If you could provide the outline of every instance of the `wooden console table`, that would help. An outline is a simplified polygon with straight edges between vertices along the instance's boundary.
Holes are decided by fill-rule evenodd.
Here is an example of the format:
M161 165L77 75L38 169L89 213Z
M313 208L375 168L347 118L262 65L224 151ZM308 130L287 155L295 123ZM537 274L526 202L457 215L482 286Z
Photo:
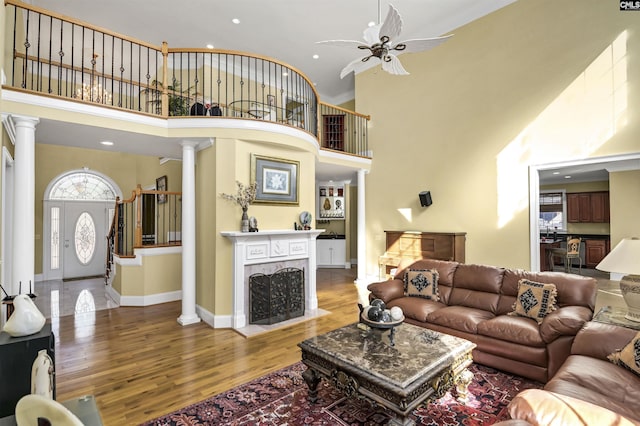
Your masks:
M466 232L460 232L451 233L439 232L400 231L385 231L386 237L386 251L379 259L380 279L384 279L391 269L397 267L401 259L412 259L417 260L425 258L450 261L465 262L465 252Z

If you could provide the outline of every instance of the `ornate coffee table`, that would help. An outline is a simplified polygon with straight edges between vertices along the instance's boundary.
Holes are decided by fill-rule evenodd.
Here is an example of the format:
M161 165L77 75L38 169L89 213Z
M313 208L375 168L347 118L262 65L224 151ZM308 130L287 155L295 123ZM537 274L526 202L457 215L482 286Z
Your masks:
M309 368L302 374L309 388L309 400L314 403L317 398L317 386L322 378L329 380L332 384L349 396L361 395L395 412L397 416L390 424L409 425L415 424L408 416L418 405L441 397L455 385L459 400L465 402L467 395L467 387L474 375L467 368L472 362L471 352L476 345L466 340L405 323L395 329L395 346L390 345L388 333L368 329L365 325L355 323L303 341L298 345L302 351L302 360Z

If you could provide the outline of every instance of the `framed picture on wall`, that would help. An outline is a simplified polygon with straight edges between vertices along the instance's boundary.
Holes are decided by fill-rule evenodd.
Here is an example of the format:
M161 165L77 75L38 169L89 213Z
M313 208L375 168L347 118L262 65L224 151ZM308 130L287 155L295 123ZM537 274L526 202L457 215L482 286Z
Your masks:
M159 191L167 191L168 186L167 185L167 176L165 175L156 179L156 190ZM167 202L167 195L165 194L157 194L157 202L158 204L162 204Z
M298 195L299 181L299 162L291 160L262 156L251 153L251 181L256 182L257 186L256 198L254 203L271 204L282 204L299 205Z

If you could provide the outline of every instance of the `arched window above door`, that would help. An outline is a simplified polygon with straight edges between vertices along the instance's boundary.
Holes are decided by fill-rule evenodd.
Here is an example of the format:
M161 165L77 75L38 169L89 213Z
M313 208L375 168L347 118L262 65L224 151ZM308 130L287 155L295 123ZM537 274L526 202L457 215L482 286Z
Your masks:
M94 200L107 201L116 199L116 192L112 184L99 175L83 171L78 172L73 172L63 176L56 181L51 188L48 199L53 200Z

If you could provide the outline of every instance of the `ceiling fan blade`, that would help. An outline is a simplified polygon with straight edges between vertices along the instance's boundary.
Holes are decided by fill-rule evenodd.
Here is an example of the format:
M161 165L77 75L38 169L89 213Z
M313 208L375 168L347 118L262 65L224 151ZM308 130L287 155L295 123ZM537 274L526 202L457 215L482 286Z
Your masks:
M450 35L439 37L423 39L413 39L400 42L396 44L391 48L398 48L398 51L402 53L410 53L424 51L435 47L441 44L446 41L454 35L450 33ZM407 46L403 49L399 49L402 45Z
M400 61L396 56L392 54L388 54L389 62L383 59L381 62L383 70L391 74L396 75L409 75L409 73L405 70Z
M380 42L380 25L374 25L374 26L366 28L363 33L363 37L365 41L368 45L372 45Z
M342 79L343 78L351 72L356 72L361 68L365 66L367 61L372 58L370 55L369 57L359 58L355 60L354 60L345 66L342 70L340 74L340 78Z
M319 41L315 43L318 44L324 44L341 47L347 47L351 48L354 47L363 46L368 49L368 45L360 41L350 40L326 40L324 41Z
M393 5L389 4L389 10L387 15L380 29L379 34L381 36L387 36L391 40L395 40L400 34L402 30L403 22L397 9Z

